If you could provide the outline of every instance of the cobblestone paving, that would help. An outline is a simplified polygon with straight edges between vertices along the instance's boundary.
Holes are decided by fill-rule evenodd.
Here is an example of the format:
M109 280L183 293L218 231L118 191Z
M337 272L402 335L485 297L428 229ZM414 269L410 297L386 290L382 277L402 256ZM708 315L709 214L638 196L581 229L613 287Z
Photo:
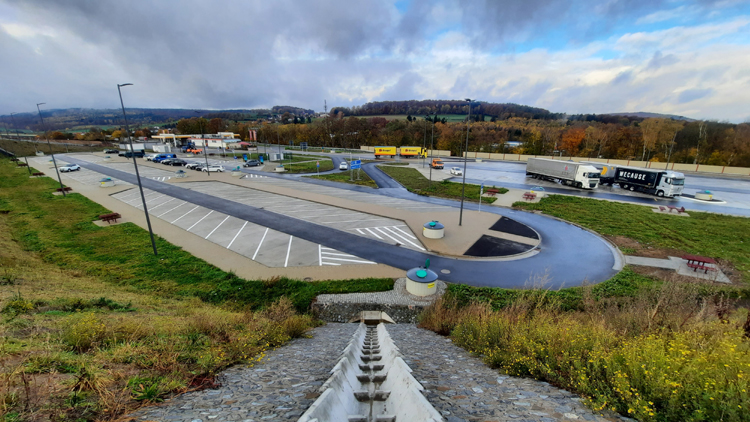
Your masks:
M329 323L325 326L316 328L311 339L297 339L283 347L269 352L267 358L255 367L237 366L225 371L219 378L222 388L184 394L160 405L145 408L131 415L129 421L208 422L239 422L296 421L319 395L318 389L329 378L330 372L358 325ZM388 332L410 366L416 379L425 387L426 398L445 416L446 422L503 421L613 421L626 419L599 417L583 406L575 395L541 382L505 376L487 367L479 360L453 344L450 340L410 324L387 325Z
M451 340L410 324L387 325L388 332L403 356L404 360L413 371L412 375L424 386L427 399L444 417L446 422L483 421L537 421L542 422L565 421L621 421L630 420L618 416L604 417L596 415L582 404L577 396L543 382L503 375L483 364L480 359L472 356L463 349L453 344Z

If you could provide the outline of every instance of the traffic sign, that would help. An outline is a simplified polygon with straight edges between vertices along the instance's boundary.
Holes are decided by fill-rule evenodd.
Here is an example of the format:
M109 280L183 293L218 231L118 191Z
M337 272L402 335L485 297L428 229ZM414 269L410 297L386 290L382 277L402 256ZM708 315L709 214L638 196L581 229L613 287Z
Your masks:
M360 169L361 167L361 160L352 160L350 163L350 168L353 169Z

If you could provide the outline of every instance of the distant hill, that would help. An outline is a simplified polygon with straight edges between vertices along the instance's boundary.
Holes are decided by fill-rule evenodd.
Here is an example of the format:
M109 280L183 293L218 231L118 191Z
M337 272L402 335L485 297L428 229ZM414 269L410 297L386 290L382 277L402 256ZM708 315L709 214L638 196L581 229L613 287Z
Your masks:
M290 106L276 106L271 109L239 109L217 110L169 109L126 108L128 121L131 127L138 127L162 125L176 122L181 119L199 116L209 119L217 117L230 120L252 120L272 116L286 112L298 115L314 114L314 111ZM83 129L92 126L124 126L122 113L122 109L96 109L71 108L67 109L42 110L45 123L47 129L65 131ZM0 120L7 124L10 129L28 130L37 131L42 130L38 114L33 112L15 114L12 120L10 116L0 116Z
M369 102L361 106L347 107L335 107L330 110L332 114L340 113L346 116L368 116L401 115L423 116L429 114L441 114L464 115L468 113L468 103L463 100L406 100L404 101L391 101ZM472 115L483 116L491 116L500 119L506 119L512 117L521 117L533 119L543 119L547 120L561 118L563 114L552 113L545 109L509 103L473 102L471 110Z
M606 115L617 116L621 116L643 118L670 118L676 120L681 120L685 121L690 122L696 121L696 119L689 118L684 116L663 114L658 113L644 112L622 112L618 113L606 113Z

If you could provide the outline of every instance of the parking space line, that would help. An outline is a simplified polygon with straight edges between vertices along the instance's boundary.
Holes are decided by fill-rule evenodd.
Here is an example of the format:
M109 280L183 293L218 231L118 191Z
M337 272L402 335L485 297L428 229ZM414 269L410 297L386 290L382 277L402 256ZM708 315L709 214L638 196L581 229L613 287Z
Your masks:
M352 257L354 255L342 253L326 252L324 252L328 255L344 256L348 257Z
M209 239L207 238L216 231L230 216L228 214L225 219L220 222L204 239Z
M227 247L227 249L229 249L239 235L248 223L247 221L246 221L234 237L230 243Z
M162 197L166 196L167 195L161 195L157 197L146 201L146 205L147 204L153 201ZM136 208L141 206L144 204L140 203L142 204L137 204L133 206L136 207Z
M401 242L391 236L380 228L379 227L374 229L380 232L385 236L389 238L395 242L401 244Z
M381 240L384 240L381 237L369 228L365 228L365 230L366 230L374 236Z
M155 191L153 191L146 194L144 194L144 198L149 196L150 195L157 193L159 193ZM136 197L135 199L127 200L129 201L124 201L125 203L129 203L137 200L141 198Z
M326 258L326 259L339 261L352 262L362 263L369 264L375 264L375 262L362 260L356 260L343 258L327 257Z
M268 232L269 228L266 228L266 229L262 238L252 258L254 261L259 251Z
M186 213L179 217L175 220L170 223L170 224L174 224L174 223L182 218L193 211L199 207L200 206L195 206L195 207Z
M209 213L204 216L191 226L187 229L188 232L194 227L202 221L207 217L215 211L211 210Z
M322 265L330 265L335 266L339 266L342 264L336 263L332 263L324 262L326 263L322 263Z
M159 217L160 217L174 210L187 203L187 201L183 201L182 203L171 209L159 215L156 216Z
M289 241L288 248L284 265L285 269L288 265L288 261L291 249L292 242L293 236L290 236Z
M322 260L322 251L321 249L322 247L319 243L319 249L318 247L319 253L319 265L321 266L323 265Z
M177 199L178 198L173 198L169 200L155 206L151 208L151 212L152 211L156 208L166 204Z
M393 226L393 229L397 230L407 236L412 239L417 239L416 237L403 230L400 229L399 226Z
M385 230L387 230L404 241L421 250L426 250L420 246L409 240L405 237L399 234L394 231L389 227L384 227Z
M380 217L382 218L371 219L351 220L342 221L324 222L318 222L318 224L324 224L345 223L355 222L370 221L382 221L388 218L384 217Z

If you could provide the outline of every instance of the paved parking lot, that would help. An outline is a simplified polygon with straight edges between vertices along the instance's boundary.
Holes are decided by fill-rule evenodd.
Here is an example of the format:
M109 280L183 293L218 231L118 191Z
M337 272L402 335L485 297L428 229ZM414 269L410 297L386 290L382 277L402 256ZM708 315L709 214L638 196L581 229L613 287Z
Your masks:
M371 237L390 244L399 244L405 247L422 251L426 250L421 243L406 225L402 221L310 201L225 183L209 182L189 182L180 184L181 187L216 196L317 224L360 235L366 237ZM369 202L380 204L389 203L396 200L389 198L369 198L373 195L361 194L368 197ZM292 181L299 189L300 183ZM347 195L346 199L355 199ZM340 194L339 190L332 188Z
M370 261L332 249L274 230L149 190L145 188L144 195L150 215L181 228L194 235L198 236L269 267L281 267L376 264ZM111 195L126 204L138 208L142 208L139 190L134 188Z

